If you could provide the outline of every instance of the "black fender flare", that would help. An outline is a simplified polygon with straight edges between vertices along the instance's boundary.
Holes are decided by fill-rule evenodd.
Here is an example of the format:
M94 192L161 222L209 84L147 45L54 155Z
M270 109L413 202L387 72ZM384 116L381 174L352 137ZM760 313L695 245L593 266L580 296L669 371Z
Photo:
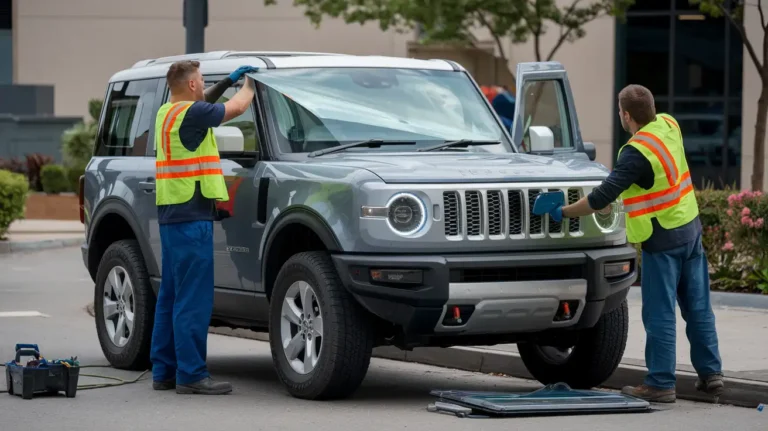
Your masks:
M261 271L262 285L266 290L266 265L268 260L269 252L273 245L275 239L283 229L292 224L300 224L310 229L320 238L327 250L334 252L339 252L343 250L338 239L322 216L313 209L306 207L293 207L281 213L276 219L272 226L267 233L267 237L261 255Z
M120 216L130 227L140 247L144 261L150 276L159 276L160 272L152 249L146 236L137 221L138 217L129 204L118 198L110 197L103 200L99 205L94 213L91 223L91 227L88 232L87 243L90 247L94 235L102 228L101 224L106 216L113 214ZM97 271L94 267L93 272ZM89 263L91 259L89 256Z

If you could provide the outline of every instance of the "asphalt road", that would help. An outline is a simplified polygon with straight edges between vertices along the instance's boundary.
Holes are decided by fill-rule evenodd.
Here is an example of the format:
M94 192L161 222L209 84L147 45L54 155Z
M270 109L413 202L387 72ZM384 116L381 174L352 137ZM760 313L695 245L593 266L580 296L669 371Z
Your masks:
M384 360L374 359L365 382L352 399L329 402L300 401L289 397L279 383L273 370L267 345L262 342L212 335L209 339L209 365L214 376L231 381L236 389L231 395L214 397L176 395L172 392L154 392L148 379L127 386L80 391L75 399L67 399L63 395L26 400L0 393L0 431L65 430L217 430L222 429L275 430L380 430L403 429L427 430L466 429L500 430L519 429L556 430L670 430L680 427L699 431L728 429L751 430L768 430L768 411L761 413L752 409L679 401L673 406L658 408L653 413L510 419L463 419L425 411L432 399L428 393L432 389L498 390L523 391L541 387L535 382ZM12 359L14 344L18 342L38 343L47 358L78 356L82 364L107 364L99 348L92 318L83 309L92 298L92 284L83 267L77 247L0 257L0 312L17 311L38 311L50 317L0 317L0 362ZM82 371L126 378L139 375L105 368ZM91 378L81 378L81 384L101 382ZM0 388L5 390L3 378Z

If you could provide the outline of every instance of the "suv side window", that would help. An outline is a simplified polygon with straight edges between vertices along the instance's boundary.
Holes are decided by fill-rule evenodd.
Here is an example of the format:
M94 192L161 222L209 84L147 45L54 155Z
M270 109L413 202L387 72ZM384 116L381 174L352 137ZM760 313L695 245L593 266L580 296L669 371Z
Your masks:
M99 131L99 135L96 143L95 156L133 156L137 157L146 155L146 148L149 141L150 131L153 125L153 107L159 83L159 79L148 79L125 82L118 82L111 84L105 104L106 111L104 115L104 121Z
M546 126L552 130L554 137L554 149L569 149L574 147L571 137L567 104L562 84L559 80L536 80L525 83L522 89L523 97L522 116L524 123L526 151L531 147L527 141L528 136L527 131L529 126Z

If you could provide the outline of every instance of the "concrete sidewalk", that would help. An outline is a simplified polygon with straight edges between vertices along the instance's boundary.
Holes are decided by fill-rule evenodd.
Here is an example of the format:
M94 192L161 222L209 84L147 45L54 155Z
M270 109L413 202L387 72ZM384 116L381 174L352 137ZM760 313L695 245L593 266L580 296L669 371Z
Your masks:
M725 371L727 391L717 402L750 407L768 403L768 343L768 307L741 308L716 305L715 309L721 354ZM516 344L485 347L419 348L406 352L393 347L380 347L374 350L374 356L383 358L441 366L458 369L532 379L518 355ZM639 288L632 288L628 301L630 308L630 325L628 342L621 365L604 387L620 390L624 385L635 385L641 383L646 371L644 358L645 334L641 319L641 302ZM678 312L677 345L678 398L700 401L713 402L712 398L696 391L694 386L696 375L690 361L688 344L685 334L685 324ZM268 335L245 330L234 330L223 328L210 328L213 333L268 341ZM729 293L712 292L714 304L743 301L739 296L729 300ZM765 305L764 297L752 296L758 305Z
M72 246L78 245L83 242L85 233L84 225L78 221L48 220L16 220L9 228L6 241L0 241L0 254L16 252L31 251Z

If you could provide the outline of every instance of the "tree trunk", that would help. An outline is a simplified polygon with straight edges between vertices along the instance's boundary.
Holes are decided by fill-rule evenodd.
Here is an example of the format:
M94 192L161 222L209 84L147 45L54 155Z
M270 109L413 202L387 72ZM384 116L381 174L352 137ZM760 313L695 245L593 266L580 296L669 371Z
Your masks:
M768 121L768 85L764 84L758 101L757 116L755 127L753 171L751 179L751 187L753 191L763 191L765 152L766 122Z

